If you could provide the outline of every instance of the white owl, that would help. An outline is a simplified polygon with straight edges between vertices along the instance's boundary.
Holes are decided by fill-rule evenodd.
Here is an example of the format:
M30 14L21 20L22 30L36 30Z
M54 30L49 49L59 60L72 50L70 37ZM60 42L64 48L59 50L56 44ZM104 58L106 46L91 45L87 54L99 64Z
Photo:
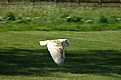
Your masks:
M48 50L50 53L55 63L59 65L62 65L64 61L65 57L64 48L62 47L67 46L69 45L69 41L66 39L58 39L56 40L49 40L43 41L39 41L39 44L42 46L47 45L48 49Z

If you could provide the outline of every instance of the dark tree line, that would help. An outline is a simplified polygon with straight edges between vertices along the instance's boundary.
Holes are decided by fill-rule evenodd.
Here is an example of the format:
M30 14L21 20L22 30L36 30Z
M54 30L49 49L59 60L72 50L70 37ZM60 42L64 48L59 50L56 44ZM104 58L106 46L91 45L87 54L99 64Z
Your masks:
M72 2L85 3L85 2L88 3L100 3L98 4L107 3L121 3L121 0L1 0L2 3L2 1L7 3L8 3L8 4L15 1L31 1L32 4L36 4L34 3L38 1L43 1L56 2L56 3L59 2Z
M0 2L5 2L9 4L12 2L17 1L23 1L21 0L3 0ZM36 0L29 0L27 1L31 1L34 5L36 3L34 2L38 0ZM42 0L40 0L40 1L41 1ZM25 1L26 1L26 0L25 0Z

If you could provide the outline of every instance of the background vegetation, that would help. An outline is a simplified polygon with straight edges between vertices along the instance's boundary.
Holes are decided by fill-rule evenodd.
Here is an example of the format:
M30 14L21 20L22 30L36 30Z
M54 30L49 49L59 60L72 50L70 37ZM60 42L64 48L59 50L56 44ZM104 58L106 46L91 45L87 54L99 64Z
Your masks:
M16 31L37 31L54 31L52 30L61 31L95 31L114 30L120 30L121 28L121 12L120 7L118 8L112 8L108 7L106 8L96 7L92 7L92 4L90 5L91 7L87 6L86 4L82 5L78 5L75 3L61 3L55 4L57 3L50 3L42 2L35 5L26 4L22 5L23 4L17 5L1 5L0 8L1 13L0 14L0 31L9 31L7 30ZM97 6L96 3L95 6Z

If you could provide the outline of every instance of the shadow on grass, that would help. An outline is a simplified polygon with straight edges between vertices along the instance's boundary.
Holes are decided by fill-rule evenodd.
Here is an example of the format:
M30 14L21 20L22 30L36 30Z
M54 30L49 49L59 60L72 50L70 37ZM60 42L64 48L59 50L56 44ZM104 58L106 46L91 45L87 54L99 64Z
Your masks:
M47 50L43 49L35 50L31 50L21 49L12 48L8 49L4 49L6 50L0 49L0 75L34 75L47 76L52 73L57 72L73 73L78 74L85 74L83 73L92 74L103 74L112 73L121 74L121 50L86 50L78 51L66 52L66 58L65 62L63 66L58 66L54 63Z

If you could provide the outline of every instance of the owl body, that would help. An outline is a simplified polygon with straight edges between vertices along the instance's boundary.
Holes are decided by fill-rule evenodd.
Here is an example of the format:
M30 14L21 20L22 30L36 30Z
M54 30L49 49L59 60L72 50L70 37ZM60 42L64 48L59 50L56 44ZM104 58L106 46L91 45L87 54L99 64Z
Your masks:
M69 45L69 41L66 39L59 39L55 40L51 40L41 41L40 42L39 41L40 45L45 46L43 45L47 45L48 49L49 53L50 51L51 56L56 64L61 65L64 63L65 57L64 48L62 47Z

